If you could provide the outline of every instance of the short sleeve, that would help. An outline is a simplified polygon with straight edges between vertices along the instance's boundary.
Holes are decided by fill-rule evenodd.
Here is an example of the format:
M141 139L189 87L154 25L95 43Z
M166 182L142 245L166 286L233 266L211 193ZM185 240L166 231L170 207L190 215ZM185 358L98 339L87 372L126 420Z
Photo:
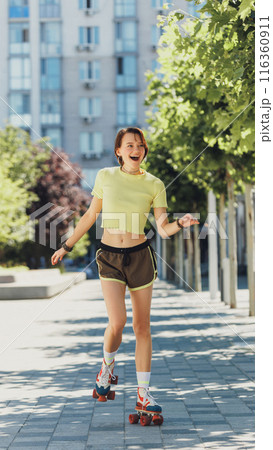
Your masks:
M100 169L97 174L96 177L95 182L91 195L101 199L103 198L103 169Z
M164 184L161 180L157 179L155 182L154 191L154 196L152 206L153 208L162 207L168 207L167 202L165 185Z

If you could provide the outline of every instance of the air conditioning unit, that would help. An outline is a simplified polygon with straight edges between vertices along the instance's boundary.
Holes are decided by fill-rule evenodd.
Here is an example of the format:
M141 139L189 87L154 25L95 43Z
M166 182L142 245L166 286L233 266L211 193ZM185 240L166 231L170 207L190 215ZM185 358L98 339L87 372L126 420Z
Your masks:
M165 14L167 10L162 8L162 6L158 6L156 9L157 13L161 15L165 15Z
M87 124L91 124L93 122L94 118L92 115L87 115L83 117L83 121Z
M87 89L92 89L94 88L96 84L96 80L92 79L85 79L87 80L83 80L84 87Z
M88 151L84 153L82 153L82 158L87 160L94 159L100 159L101 157L101 152L97 152L93 150L89 150L91 151Z
M94 51L95 47L95 44L91 43L87 44L86 44L84 48L85 50L91 52L89 51Z
M79 51L83 51L85 48L85 46L81 44L80 44L76 46L76 50Z
M86 16L90 15L94 15L95 14L95 10L92 8L88 8L84 10L85 15L88 15Z
M93 156L91 152L84 152L86 153L82 153L82 158L87 160L92 159Z

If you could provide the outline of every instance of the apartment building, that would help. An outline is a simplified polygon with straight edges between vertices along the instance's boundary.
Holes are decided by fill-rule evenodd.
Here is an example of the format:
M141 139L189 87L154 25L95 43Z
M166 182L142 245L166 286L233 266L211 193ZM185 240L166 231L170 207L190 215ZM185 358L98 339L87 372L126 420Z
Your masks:
M97 171L102 167L117 164L113 149L116 132L123 126L145 126L145 117L144 96L146 85L145 71L156 69L157 47L162 30L156 26L158 13L164 13L163 6L165 0L0 0L0 27L2 36L0 50L0 126L3 127L7 121L29 131L34 140L41 136L48 136L55 147L62 147L70 156L71 160L81 166L89 186L93 186ZM190 4L185 0L177 0L171 2L171 9L180 9L187 11Z

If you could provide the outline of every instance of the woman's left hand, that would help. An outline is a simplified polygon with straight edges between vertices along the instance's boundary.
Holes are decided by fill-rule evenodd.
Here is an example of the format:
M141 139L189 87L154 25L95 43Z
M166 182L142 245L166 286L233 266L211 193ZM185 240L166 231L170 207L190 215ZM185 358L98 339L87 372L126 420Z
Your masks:
M184 227L188 227L192 225L199 224L199 223L198 219L194 217L189 213L186 214L186 215L179 219L179 223Z

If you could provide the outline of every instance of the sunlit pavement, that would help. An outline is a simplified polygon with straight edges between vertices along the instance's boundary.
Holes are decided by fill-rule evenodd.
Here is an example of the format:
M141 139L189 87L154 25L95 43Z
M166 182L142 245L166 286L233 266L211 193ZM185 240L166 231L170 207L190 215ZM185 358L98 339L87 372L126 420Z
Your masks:
M0 356L1 366L1 422L0 449L70 450L99 449L250 449L254 447L254 319L248 316L247 290L238 291L238 309L231 309L218 299L210 301L208 292L186 294L171 284L157 279L154 285L151 321L153 341L153 352L151 392L163 409L164 422L161 427L152 425L147 427L129 424L128 417L134 410L136 399L136 379L134 359L135 342L132 327L132 317L129 290L126 294L128 318L121 347L117 356L115 372L119 377L115 401L100 403L91 397L96 375L101 363L103 338L107 318L99 280L89 280L74 286L55 299L0 301L1 350L6 349Z

